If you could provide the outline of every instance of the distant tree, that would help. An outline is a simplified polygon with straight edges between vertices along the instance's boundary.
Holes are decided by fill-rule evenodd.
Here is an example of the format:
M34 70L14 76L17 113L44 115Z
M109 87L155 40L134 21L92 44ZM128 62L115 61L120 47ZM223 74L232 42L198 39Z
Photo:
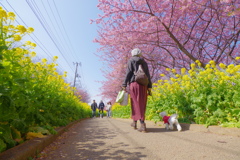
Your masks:
M77 88L77 92L76 90L75 95L80 96L80 100L83 102L88 103L90 103L90 96L87 90L83 88Z

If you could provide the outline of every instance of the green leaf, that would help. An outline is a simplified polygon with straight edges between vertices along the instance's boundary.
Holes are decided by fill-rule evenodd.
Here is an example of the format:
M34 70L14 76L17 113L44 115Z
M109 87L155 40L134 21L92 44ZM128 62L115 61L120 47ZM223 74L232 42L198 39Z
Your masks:
M0 54L3 50L7 50L9 48L7 46L3 45L1 46L0 47Z
M7 146L5 142L1 139L0 140L0 153L6 150Z
M0 132L2 132L2 134L0 134L0 139L1 139L7 144L7 148L11 148L15 146L16 144L16 143L13 139L11 133L11 129L9 125L8 124L4 125L5 124L0 124Z
M1 95L0 98L0 122L6 122L12 119L16 118L17 114L15 111L15 107L13 106L13 102L11 98L10 97L5 95Z
M5 68L0 62L0 69L4 69Z
M15 79L15 82L19 84L20 85L24 84L25 82L29 82L29 79L25 78L19 78Z
M240 116L240 108L236 108L231 110L234 117L235 116Z
M220 109L217 109L214 113L213 111L213 116L216 117L217 117L221 118L226 116L226 113Z

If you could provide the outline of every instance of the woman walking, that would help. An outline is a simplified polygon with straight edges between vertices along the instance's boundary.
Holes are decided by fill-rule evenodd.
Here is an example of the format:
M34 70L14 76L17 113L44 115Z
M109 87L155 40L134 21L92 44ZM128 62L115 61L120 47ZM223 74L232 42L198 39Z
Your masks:
M141 55L142 55L141 50L137 48L136 48L131 51L131 53L132 57L129 59L127 67L126 75L122 86L125 91L128 84L130 89L131 107L131 116L134 122L130 125L135 129L137 129L137 121L139 120L141 125L138 131L142 132L146 132L145 116L147 100L147 95L151 93L152 83L150 77L148 66L148 65ZM140 63L142 66L143 70L148 78L148 84L147 86L139 84L135 81L135 77L134 73L138 70Z
M111 109L112 105L111 102L108 102L106 106L107 116L109 118L111 118Z

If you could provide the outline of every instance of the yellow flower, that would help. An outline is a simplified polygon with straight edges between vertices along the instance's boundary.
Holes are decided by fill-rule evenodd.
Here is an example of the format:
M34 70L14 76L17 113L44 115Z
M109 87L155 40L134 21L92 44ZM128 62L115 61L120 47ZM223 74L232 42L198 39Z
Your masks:
M28 50L23 50L23 53L27 55L28 54L31 52Z
M9 25L8 28L11 29L15 29L15 26L13 25Z
M20 25L19 24L16 28L19 30L20 34L24 34L27 30L24 26Z
M214 68L217 66L215 64L211 64L211 67Z
M31 57L35 57L36 56L36 52L32 52L30 53Z
M27 29L28 34L29 33L30 33L34 32L34 28L30 27Z
M234 59L239 60L240 58L240 57L237 57Z
M225 75L225 73L224 72L220 72L220 74L223 78Z
M0 19L5 18L7 18L7 14L6 11L1 8L0 11Z
M201 76L204 76L206 73L206 71L202 71L198 74Z
M198 60L196 60L195 63L200 63L200 61Z
M237 65L235 66L238 71L240 69L240 65Z
M188 72L190 75L193 71L194 70L189 70Z
M9 32L9 26L3 26L3 32Z
M184 75L182 79L185 80L189 80L190 79L188 75Z
M45 59L44 57L42 60L43 63L46 63L47 61L46 57Z
M171 78L169 79L173 82L177 81L173 78Z
M225 69L226 67L226 65L222 63L220 63L219 66L220 68Z
M208 74L208 79L211 79L212 77L211 73L209 76Z
M53 59L53 61L56 61L58 58L58 56L54 56Z
M217 71L216 70L215 75L220 75L221 72Z
M205 68L210 68L211 67L210 64L207 64Z
M213 69L209 68L208 67L206 71L209 75L210 74L213 72Z
M64 71L63 77L67 77L67 73L68 72Z
M40 62L37 62L36 64L37 66L41 66Z
M216 62L212 60L208 62L210 63L208 64L214 65L215 63Z
M21 53L23 52L23 49L18 47L18 48L15 49L16 53L20 54Z
M185 74L186 70L185 68L181 68L181 74Z
M196 65L197 64L192 63L191 66L192 69L194 69Z
M34 43L31 43L32 48L33 47L34 47L38 46Z
M176 73L176 69L172 69L172 72L175 73Z
M229 64L231 65L228 65L229 70L230 69L234 68L234 64Z
M31 45L32 42L31 41L27 41L26 40L25 45Z
M14 20L15 18L15 14L12 12L8 12L7 15L11 20Z
M166 71L170 71L170 69L168 68L166 68Z
M20 41L21 40L21 36L19 35L13 35L13 39L16 41Z
M231 74L235 73L234 72L232 69L228 68L227 70L226 68L226 72L227 72Z
M54 72L54 75L57 76L58 74L58 72Z
M195 73L197 72L191 71L193 72L189 73L191 77L197 74Z
M164 74L160 74L161 78L162 77L166 76Z
M55 67L55 65L56 64L52 63L48 65L49 69L51 69Z

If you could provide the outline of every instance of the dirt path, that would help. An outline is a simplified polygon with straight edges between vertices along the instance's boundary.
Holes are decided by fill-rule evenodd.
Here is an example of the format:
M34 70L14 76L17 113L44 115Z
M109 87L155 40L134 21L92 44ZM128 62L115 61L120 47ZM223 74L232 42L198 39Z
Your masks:
M61 136L52 144L45 149L37 160L114 160L178 160L240 160L240 138L238 137L208 133L186 130L181 132L173 131L165 131L164 126L158 126L151 122L147 122L148 133L142 133L132 129L130 126L131 120L114 119L105 117L103 118L96 118L84 120L76 124Z

